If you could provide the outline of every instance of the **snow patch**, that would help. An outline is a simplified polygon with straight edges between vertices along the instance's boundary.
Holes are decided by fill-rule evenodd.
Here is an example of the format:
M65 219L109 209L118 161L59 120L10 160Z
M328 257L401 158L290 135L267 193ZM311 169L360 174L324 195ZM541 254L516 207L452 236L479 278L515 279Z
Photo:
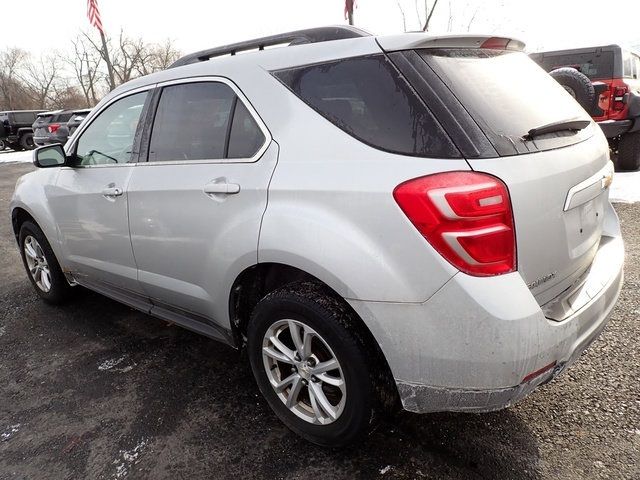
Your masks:
M609 197L612 202L625 203L629 203L640 202L640 171L634 172L616 172L614 175L614 179L610 189Z
M8 426L6 430L0 434L0 440L2 441L6 441L10 439L14 434L18 432L21 425L22 424L16 424L14 425Z
M132 370L136 364L128 365L122 368L114 368L125 360L127 356L123 355L116 358L109 359L104 361L98 365L98 369L102 371L109 371L122 373L126 373Z
M33 151L12 151L7 150L0 152L0 163L12 163L16 162L23 163L32 163L33 155Z
M131 467L139 462L143 450L147 444L147 440L143 439L132 449L128 450L120 450L118 459L114 460L113 464L116 465L116 470L112 478L120 479L127 476Z
M97 366L100 371L110 370L125 360L126 356L124 354L122 357L116 358L106 360Z

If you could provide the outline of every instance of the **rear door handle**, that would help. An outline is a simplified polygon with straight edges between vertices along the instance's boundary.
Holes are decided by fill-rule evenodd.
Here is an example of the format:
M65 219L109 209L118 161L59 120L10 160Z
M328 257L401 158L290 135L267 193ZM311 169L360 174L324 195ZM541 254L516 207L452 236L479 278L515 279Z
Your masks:
M108 198L112 198L120 196L123 194L123 190L121 188L117 187L107 187L102 190L102 195Z
M240 185L233 183L209 183L204 186L204 192L207 194L236 194L240 192Z

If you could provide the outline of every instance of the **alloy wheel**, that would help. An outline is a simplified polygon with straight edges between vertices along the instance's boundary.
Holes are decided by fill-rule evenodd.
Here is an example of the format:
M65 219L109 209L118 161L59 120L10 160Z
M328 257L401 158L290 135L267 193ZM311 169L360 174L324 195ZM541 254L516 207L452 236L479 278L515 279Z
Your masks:
M346 400L346 383L340 363L330 347L318 332L300 321L291 319L283 319L272 324L263 337L262 348L262 358L267 377L276 394L288 409L298 417L312 424L327 425L337 420L343 412Z
M23 248L29 272L37 287L42 291L47 293L51 290L52 280L50 269L42 247L34 237L29 235L25 238Z

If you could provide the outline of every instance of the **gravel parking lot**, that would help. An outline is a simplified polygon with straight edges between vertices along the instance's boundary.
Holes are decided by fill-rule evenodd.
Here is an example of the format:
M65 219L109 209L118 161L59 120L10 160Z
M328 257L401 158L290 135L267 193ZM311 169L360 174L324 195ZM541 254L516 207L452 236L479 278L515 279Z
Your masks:
M420 416L405 413L381 422L362 445L338 451L325 450L305 443L282 426L259 395L246 360L232 349L140 313L91 292L82 291L75 302L62 307L47 306L37 298L25 276L12 235L7 208L17 177L33 168L30 164L1 164L0 173L0 479L175 478L400 479L640 479L640 277L640 204L617 204L627 246L626 283L607 329L572 369L513 408L489 414L436 414Z

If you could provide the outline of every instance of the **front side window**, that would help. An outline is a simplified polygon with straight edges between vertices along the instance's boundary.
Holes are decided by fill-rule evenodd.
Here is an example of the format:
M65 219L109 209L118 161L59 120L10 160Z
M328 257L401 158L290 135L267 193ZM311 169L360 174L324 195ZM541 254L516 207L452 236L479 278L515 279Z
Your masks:
M99 114L84 131L78 141L76 151L76 165L82 166L103 165L126 163L131 160L135 135L148 92L141 92L116 101Z
M274 72L275 76L307 104L338 127L366 144L390 152L414 156L456 158L461 155L425 105L391 63L382 55L353 58Z

